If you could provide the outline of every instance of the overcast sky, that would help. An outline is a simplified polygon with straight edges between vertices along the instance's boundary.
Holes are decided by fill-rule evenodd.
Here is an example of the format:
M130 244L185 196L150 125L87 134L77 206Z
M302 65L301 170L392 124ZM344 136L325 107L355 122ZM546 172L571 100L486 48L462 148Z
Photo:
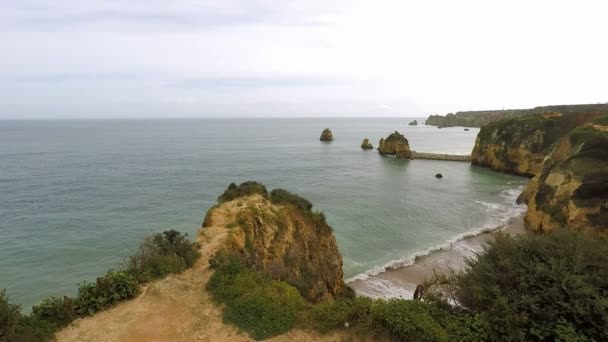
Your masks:
M252 0L248 1L144 0L0 0L0 118L113 117L380 116L424 116L461 110L519 108L553 104L608 102L608 6L606 1L488 1L410 1Z

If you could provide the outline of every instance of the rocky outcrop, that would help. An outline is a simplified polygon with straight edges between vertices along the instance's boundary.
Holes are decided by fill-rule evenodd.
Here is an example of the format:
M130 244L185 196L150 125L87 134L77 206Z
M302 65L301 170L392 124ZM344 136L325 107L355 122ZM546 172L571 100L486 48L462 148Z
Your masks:
M408 125L413 126L417 126L418 124L417 120L415 120L411 121Z
M559 141L545 161L540 173L532 179L522 197L528 204L525 220L528 227L537 231L546 231L567 227L571 229L590 231L604 235L608 235L608 114L605 115L603 125L593 123L577 128Z
M389 135L386 139L380 138L378 150L381 155L392 155L398 158L411 159L412 156L408 140L401 134L396 131Z
M516 202L528 204L525 222L528 228L537 231L547 231L559 228L590 231L608 236L608 110L575 112L572 107L562 112L550 112L497 122L481 128L472 155L472 163L505 172L533 177ZM586 107L572 106L579 109Z
M370 143L368 138L365 138L362 143L361 146L362 149L373 149L373 147L371 143Z
M573 105L537 107L530 109L499 110L481 111L467 111L457 112L456 114L450 113L444 116L438 115L431 115L425 122L426 125L432 125L440 127L451 127L455 126L474 127L481 127L500 120L516 118L528 115L534 115L552 112L557 112L565 114L569 113L594 112L608 110L608 105L604 104L589 104L587 105Z
M325 128L322 132L322 133L320 137L320 141L333 141L333 135L330 129L329 128Z
M520 118L499 121L482 127L477 137L471 156L473 164L488 167L494 170L528 177L532 177L540 173L545 158L550 152L559 139L563 137L576 127L587 122L597 115L597 112L583 112L573 113L547 112L542 114L525 116Z
M239 192L247 195L243 197L231 198L230 203L234 209L228 220L222 212L224 204L212 208L206 216L204 227L223 225L227 227L228 236L220 252L239 258L254 269L262 272L274 279L286 281L298 288L304 297L313 302L340 296L346 293L347 288L343 280L342 259L332 229L327 223L323 214L312 211L312 204L303 198L280 189L275 189L270 194L264 191L253 194L247 191Z

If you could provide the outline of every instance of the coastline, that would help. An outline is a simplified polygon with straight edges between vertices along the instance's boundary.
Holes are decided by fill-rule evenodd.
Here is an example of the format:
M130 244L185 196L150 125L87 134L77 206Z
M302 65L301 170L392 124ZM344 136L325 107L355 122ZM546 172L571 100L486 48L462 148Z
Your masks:
M449 247L432 250L427 254L414 257L413 263L399 267L386 267L382 272L364 277L356 277L346 283L354 289L357 295L374 298L398 298L411 299L417 285L433 275L434 271L443 271L449 268L459 270L463 268L465 259L482 250L483 245L499 232L503 232L513 236L527 234L523 221L523 215L514 218L507 224L491 230L486 230L474 235L466 236L450 244Z

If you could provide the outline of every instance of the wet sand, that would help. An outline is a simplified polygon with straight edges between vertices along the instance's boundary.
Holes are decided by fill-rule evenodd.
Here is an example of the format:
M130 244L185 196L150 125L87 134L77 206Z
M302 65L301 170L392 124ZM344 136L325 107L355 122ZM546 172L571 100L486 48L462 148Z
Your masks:
M465 259L473 256L482 250L484 244L500 231L513 235L520 235L526 233L523 222L523 217L515 219L509 224L495 230L466 238L453 243L450 247L444 248L416 258L413 264L398 268L390 269L376 275L370 276L366 279L354 280L348 284L356 291L357 295L375 298L400 298L411 299L416 286L425 280L432 277L435 272L442 272L449 268L459 270L463 268Z

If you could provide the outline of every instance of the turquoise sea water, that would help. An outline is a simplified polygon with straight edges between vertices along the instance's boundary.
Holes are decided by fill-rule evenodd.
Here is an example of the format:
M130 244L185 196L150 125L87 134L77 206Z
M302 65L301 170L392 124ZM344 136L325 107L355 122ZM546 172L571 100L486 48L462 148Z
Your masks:
M379 138L399 129L408 138L412 149L422 152L470 153L478 129L444 128L406 126L411 119L377 119L254 119L96 120L0 121L0 288L6 288L13 300L28 307L49 295L75 294L77 282L90 280L121 261L146 235L171 228L195 234L205 213L231 181L259 180L271 188L281 187L308 197L318 210L324 211L335 232L344 260L345 274L349 279L384 265L401 261L468 232L498 225L519 212L512 200L526 180L457 162L416 160L408 161L382 157L375 151L362 151L359 146L363 138L368 137L376 148ZM325 126L332 129L335 139L333 143L322 143L317 139ZM433 177L438 171L444 175L443 180Z

